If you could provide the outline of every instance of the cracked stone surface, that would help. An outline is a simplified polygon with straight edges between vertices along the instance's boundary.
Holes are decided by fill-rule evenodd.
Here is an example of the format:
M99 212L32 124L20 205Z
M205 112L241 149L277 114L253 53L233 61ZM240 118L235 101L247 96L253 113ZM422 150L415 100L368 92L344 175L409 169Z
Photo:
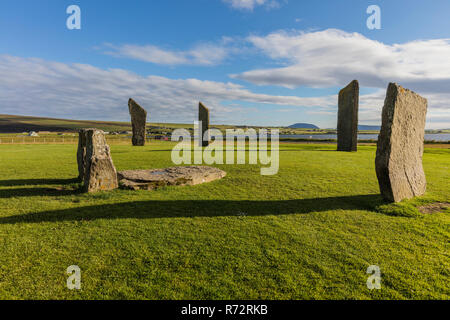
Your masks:
M153 190L163 186L172 186L195 185L205 183L224 178L226 176L226 172L213 167L203 166L188 166L186 167L173 167L164 169L142 170L130 170L118 172L119 183L121 188L135 190Z
M375 164L381 193L384 199L393 202L400 202L401 200L423 195L426 190L426 178L423 168L422 161L424 146L424 138L427 107L427 100L417 94L394 83L390 83L387 92L385 102L382 113L382 126L378 140Z

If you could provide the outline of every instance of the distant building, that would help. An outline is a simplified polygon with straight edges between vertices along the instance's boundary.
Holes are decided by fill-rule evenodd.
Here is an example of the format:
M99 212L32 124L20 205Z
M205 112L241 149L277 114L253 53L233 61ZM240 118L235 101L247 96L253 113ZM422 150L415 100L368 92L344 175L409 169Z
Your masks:
M169 139L169 137L161 135L155 135L154 138L156 140L168 141Z
M28 133L28 136L33 137L38 137L39 135L34 131L32 131Z

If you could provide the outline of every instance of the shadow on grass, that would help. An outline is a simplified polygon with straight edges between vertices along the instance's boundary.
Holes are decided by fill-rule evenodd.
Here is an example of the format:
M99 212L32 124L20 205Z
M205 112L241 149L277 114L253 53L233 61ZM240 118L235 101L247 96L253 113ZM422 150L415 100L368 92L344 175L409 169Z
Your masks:
M3 198L29 197L42 196L67 196L81 193L82 192L80 188L17 188L13 189L0 189L0 199Z
M78 182L78 179L74 178L72 179L28 179L6 180L0 180L0 186L7 186L5 187L13 186L17 186L38 185L63 185L67 184L76 183Z
M184 200L162 201L142 201L81 207L61 210L25 214L0 218L0 224L32 223L70 221L86 221L100 219L126 219L130 218L137 219L169 218L204 217L245 216L253 216L299 214L305 214L333 210L365 210L372 211L378 205L384 203L380 195L360 195L356 196L336 197L309 199L261 201L239 200Z

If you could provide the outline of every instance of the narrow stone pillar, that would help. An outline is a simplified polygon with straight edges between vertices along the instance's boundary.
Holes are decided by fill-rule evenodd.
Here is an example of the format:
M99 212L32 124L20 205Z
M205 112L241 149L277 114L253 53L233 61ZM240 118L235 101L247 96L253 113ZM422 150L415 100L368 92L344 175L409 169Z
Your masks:
M382 113L382 126L378 139L375 165L381 193L384 199L389 201L396 202L425 194L426 188L426 179L422 163L427 106L427 100L417 94L394 83L390 83L388 87L385 101Z
M93 129L80 129L79 132L78 146L77 153L78 175L78 180L82 182L83 180L84 182L85 169L86 143L86 130L95 130Z
M201 125L199 134L201 134L201 137L199 137L199 145L205 147L209 145L210 139L209 135L208 134L205 138L205 133L209 128L209 122L210 118L209 113L209 109L207 108L200 102L199 105L199 122L201 122Z
M128 104L129 108L129 112L131 116L132 128L133 135L132 138L132 142L133 146L144 146L146 139L146 131L147 113L145 109L144 109L132 99L130 97Z
M357 151L358 118L359 100L359 84L357 80L354 80L346 87L339 92L338 113L337 136L337 151Z

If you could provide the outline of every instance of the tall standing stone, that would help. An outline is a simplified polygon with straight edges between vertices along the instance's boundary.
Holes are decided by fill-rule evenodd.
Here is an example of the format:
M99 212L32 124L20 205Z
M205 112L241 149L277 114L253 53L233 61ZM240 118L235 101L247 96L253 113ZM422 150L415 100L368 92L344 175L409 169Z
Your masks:
M337 138L337 151L357 151L358 116L359 100L359 84L357 80L354 80L346 87L339 92L338 111Z
M133 134L132 138L132 142L133 146L144 146L146 138L146 128L147 114L146 110L139 105L132 99L130 98L128 103L130 115L131 115L132 129Z
M79 131L79 143L77 155L79 176L82 177L85 192L92 192L116 189L118 186L117 172L112 160L110 153L110 149L106 141L103 130L95 129L83 129Z
M78 180L83 181L84 181L85 170L86 164L85 166L86 148L86 131L89 130L96 130L94 129L83 129L79 130L79 137L77 153L78 172L79 172L78 176Z
M199 134L201 134L201 137L199 137L199 144L204 147L208 146L210 140L209 135L205 136L205 134L209 128L209 122L210 118L209 113L209 109L207 108L200 102L199 105L199 122L201 122L201 125Z
M426 189L426 179L423 168L422 160L424 145L424 138L427 108L427 100L417 94L394 83L390 83L388 87L385 102L382 113L382 125L378 140L376 158L376 172L382 196L385 200L396 202L425 194Z

